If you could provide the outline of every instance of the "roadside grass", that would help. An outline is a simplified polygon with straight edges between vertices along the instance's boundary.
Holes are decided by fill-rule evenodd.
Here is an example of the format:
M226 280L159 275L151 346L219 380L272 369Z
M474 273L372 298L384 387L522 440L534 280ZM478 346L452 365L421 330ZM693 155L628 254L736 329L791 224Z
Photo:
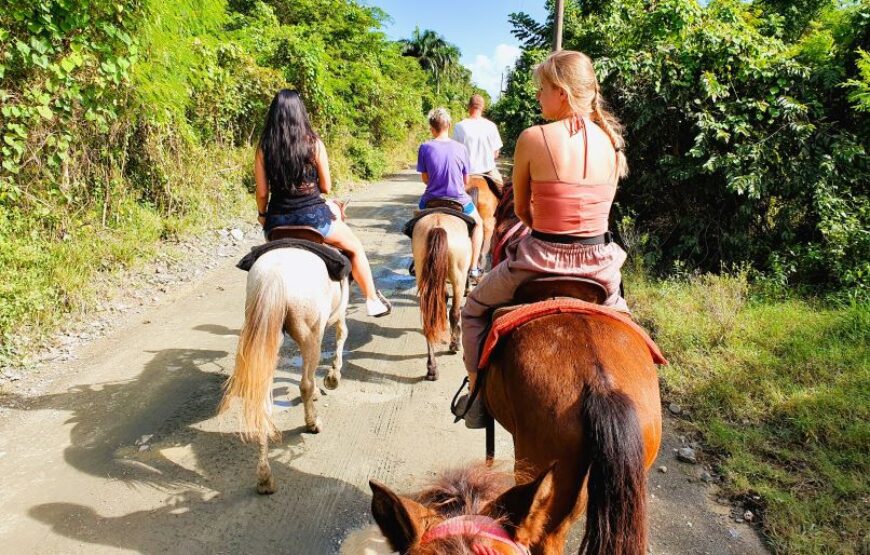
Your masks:
M705 276L660 281L644 277L642 272L630 273L625 280L636 317L651 331L672 364L660 370L665 398L690 409L692 417L684 424L698 432L716 457L726 493L736 499L762 498L759 507L762 529L774 552L786 554L835 553L870 553L870 366L870 303L855 301L845 305L816 299L772 297L749 285L744 275Z
M71 315L87 311L104 294L98 274L109 275L139 267L172 249L172 244L196 233L225 226L253 209L246 181L252 156L251 149L214 148L190 150L184 158L163 169L173 186L171 207L159 209L137 198L131 185L124 181L110 192L114 216L104 223L100 207L69 206L70 213L55 215L52 225L21 213L0 211L0 366L24 363L40 341L59 328Z

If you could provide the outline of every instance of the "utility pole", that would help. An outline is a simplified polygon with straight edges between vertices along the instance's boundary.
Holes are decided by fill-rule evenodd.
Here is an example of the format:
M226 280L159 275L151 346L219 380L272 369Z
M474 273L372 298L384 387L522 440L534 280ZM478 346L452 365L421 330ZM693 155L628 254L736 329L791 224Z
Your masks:
M564 16L564 0L556 0L556 16L554 32L553 47L553 51L560 51L562 48L563 20Z

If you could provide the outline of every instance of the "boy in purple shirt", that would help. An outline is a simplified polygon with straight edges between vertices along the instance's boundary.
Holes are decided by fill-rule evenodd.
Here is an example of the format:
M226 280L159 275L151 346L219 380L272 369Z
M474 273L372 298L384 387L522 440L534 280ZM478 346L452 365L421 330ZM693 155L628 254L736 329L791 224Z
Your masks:
M424 143L419 147L417 169L426 185L426 189L419 202L419 208L424 208L427 202L434 198L447 198L454 199L463 205L463 212L473 218L476 223L472 236L472 261L479 261L483 238L483 222L471 198L466 192L465 188L467 184L470 165L468 152L465 146L449 138L449 131L451 119L447 109L437 107L430 112L428 118L433 139ZM473 266L468 276L475 282L479 279L482 270Z

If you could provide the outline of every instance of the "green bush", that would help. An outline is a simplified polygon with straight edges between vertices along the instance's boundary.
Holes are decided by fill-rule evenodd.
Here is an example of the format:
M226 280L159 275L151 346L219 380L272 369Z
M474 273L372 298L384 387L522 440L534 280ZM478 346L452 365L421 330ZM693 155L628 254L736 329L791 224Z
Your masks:
M868 65L866 51L870 35L870 5L867 1L751 2L716 0L703 7L693 0L666 0L652 4L635 0L615 0L603 4L567 2L564 46L588 53L594 60L604 92L627 127L627 152L631 174L621 185L616 212L632 218L639 233L648 235L648 253L655 255L658 270L671 270L676 262L690 269L718 271L736 264L749 264L790 284L867 291L870 260L870 202L867 189L870 182L870 113L867 109ZM530 66L540 57L551 27L516 14L516 35L526 41L525 51L495 112L511 136L531 122L534 89L530 81Z
M290 87L300 90L331 156L336 183L356 177L376 179L409 156L410 146L424 129L423 103L432 99L427 73L380 30L386 13L350 0L11 0L0 7L0 274L0 362L17 356L12 339L24 332L37 335L51 329L64 315L87 305L94 296L90 284L95 273L131 266L155 253L156 242L225 223L242 213L251 217L251 145L256 142L268 104L279 88Z

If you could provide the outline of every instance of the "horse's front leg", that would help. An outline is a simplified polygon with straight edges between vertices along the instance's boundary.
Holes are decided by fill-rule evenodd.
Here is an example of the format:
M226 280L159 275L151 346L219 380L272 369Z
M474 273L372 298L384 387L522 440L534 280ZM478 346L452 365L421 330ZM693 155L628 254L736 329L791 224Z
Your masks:
M348 331L344 314L339 319L336 325L336 351L334 360L328 374L324 379L324 386L328 389L333 390L337 388L339 384L341 376L341 371L343 364L343 350Z
M438 372L436 356L435 349L435 343L427 341L428 358L427 361L427 372L426 379L430 381L434 381L438 379Z
M261 494L273 494L276 490L276 484L272 474L271 468L268 459L268 434L262 433L259 439L259 456L257 468L257 492Z

